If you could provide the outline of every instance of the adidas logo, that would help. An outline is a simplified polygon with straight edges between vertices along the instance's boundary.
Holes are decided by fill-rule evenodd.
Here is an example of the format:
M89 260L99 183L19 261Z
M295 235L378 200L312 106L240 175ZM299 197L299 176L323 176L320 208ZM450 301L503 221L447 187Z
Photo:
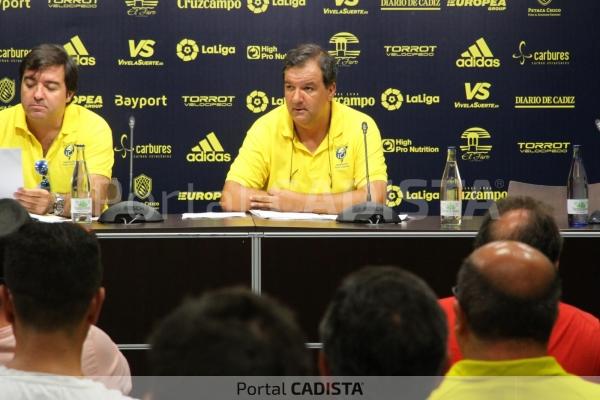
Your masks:
M460 68L496 68L500 67L500 60L494 57L494 56L484 39L485 38L479 38L475 43L468 48L468 50L462 53L459 59L456 60L456 66Z
M215 133L211 132L195 146L191 148L191 152L187 154L186 159L189 162L231 162L231 154L226 153Z
M96 62L95 58L89 55L89 53L81 40L77 34L76 36L72 37L68 43L63 46L68 55L75 59L76 63L81 66L95 66Z

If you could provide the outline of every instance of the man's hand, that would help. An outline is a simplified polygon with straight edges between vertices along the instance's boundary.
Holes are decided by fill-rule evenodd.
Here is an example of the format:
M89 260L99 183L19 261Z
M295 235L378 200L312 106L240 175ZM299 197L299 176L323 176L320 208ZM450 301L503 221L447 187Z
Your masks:
M53 195L45 189L31 189L19 188L14 194L15 199L25 208L31 213L42 215L46 214L51 211L53 205L54 199Z
M280 189L271 189L264 195L256 195L250 196L250 208L266 210L289 212L304 212L306 196L292 191Z

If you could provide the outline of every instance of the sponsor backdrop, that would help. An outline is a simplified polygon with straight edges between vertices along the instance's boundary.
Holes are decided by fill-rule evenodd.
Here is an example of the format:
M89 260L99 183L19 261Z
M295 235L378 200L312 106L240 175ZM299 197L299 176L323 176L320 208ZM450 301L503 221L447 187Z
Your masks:
M19 103L17 65L32 46L42 42L62 43L81 66L80 90L75 101L104 116L112 127L116 159L114 173L126 197L129 189L129 161L133 157L133 189L135 199L159 208L163 213L214 210L227 172L252 121L282 103L281 60L288 49L301 42L318 42L337 58L339 66L338 101L368 113L379 123L389 174L388 204L404 211L438 213L438 188L448 145L457 146L466 199L478 200L469 207L483 209L491 201L505 196L509 180L514 179L542 184L565 185L573 144L582 144L589 181L600 181L600 135L593 122L599 117L600 25L595 22L600 9L598 0L109 0L0 0L0 109ZM136 118L133 146L128 121L131 115Z

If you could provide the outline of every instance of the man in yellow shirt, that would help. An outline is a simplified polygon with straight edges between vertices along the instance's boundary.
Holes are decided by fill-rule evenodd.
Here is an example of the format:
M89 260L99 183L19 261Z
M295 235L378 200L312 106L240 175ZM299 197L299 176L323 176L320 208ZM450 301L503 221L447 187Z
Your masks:
M222 192L221 207L227 211L245 211L253 208L283 211L337 213L350 206L365 201L367 196L367 167L365 163L364 134L367 139L372 198L373 202L384 203L386 195L387 174L379 130L372 118L333 100L336 90L336 60L316 44L305 44L289 51L285 57L283 73L285 103L258 119L249 130L237 157L231 166Z
M114 160L111 129L103 118L80 106L71 103L77 89L78 71L77 66L60 45L42 44L32 49L20 64L21 103L0 112L0 148L21 148L24 180L24 186L13 195L29 212L37 214L51 213L64 216L70 215L70 201L71 181L75 159L75 144L84 144L86 160L92 189L93 213L98 216L105 203Z
M464 358L451 367L439 388L432 393L429 400L452 399L555 399L600 399L600 386L567 373L554 357L548 355L547 345L558 311L558 304L561 292L560 279L555 265L539 251L523 243L512 241L495 241L478 248L465 260L459 272L457 285L454 289L457 301L455 305L456 317L454 328L458 342Z

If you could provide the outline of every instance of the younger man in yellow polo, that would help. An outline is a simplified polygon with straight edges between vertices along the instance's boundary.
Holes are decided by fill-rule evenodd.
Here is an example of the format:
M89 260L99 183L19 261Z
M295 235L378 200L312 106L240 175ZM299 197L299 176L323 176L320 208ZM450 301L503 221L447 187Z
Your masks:
M71 180L75 159L75 144L84 144L86 160L91 182L94 215L99 215L106 201L107 186L110 180L114 159L111 130L105 120L96 114L76 104L70 104L77 89L78 67L61 46L49 44L42 44L32 49L20 65L21 103L0 112L0 148L21 148L24 179L24 188L20 188L13 196L29 211L36 214L51 213L68 217L70 213L70 202ZM47 168L39 167L45 164Z
M380 203L385 201L387 174L379 130L373 119L365 114L333 101L336 89L336 60L316 44L304 44L288 52L284 62L284 84L285 104L271 111L256 121L248 132L240 151L227 176L222 195L221 206L226 211L245 211L253 208L283 211L337 213L349 206L366 201L367 173L366 169L363 125L367 134L369 165L369 174L373 201Z

